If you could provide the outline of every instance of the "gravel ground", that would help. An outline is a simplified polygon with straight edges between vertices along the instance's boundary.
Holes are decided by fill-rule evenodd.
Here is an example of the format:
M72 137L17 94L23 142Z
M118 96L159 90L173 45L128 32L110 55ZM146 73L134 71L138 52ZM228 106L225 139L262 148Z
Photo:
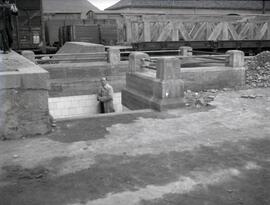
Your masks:
M56 131L50 135L35 138L16 141L0 141L0 204L7 205L101 205L114 205L129 204L154 205L172 204L195 205L234 204L265 205L270 204L270 137L270 88L233 91L208 91L215 94L214 100L207 102L210 106L202 106L198 103L193 103L185 109L171 110L160 113L155 112L97 118L57 123Z

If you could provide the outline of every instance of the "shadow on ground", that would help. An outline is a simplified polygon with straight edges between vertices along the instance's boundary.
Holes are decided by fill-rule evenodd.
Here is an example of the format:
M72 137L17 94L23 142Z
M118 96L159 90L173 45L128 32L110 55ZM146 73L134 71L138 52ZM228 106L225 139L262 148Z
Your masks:
M70 120L55 123L57 124L55 131L47 136L50 139L61 142L68 143L80 141L84 141L95 140L103 138L108 133L107 128L115 124L128 124L133 122L140 117L143 118L162 119L166 119L179 117L179 115L172 115L165 112L158 112L152 111L154 112L137 113L123 114L119 115L115 115L103 117L99 117L86 119ZM194 108L186 108L179 111L184 114L198 112L205 112L210 110L214 108L214 106L204 106L206 107Z
M236 143L227 142L217 147L212 147L202 146L192 151L176 152L165 154L154 155L128 156L124 153L120 156L106 155L97 156L96 163L89 168L75 173L57 177L51 177L49 171L44 167L38 167L32 170L25 170L18 166L2 168L7 172L1 181L11 182L11 184L4 186L0 186L0 194L1 204L6 205L63 205L75 203L80 203L84 204L88 201L105 197L109 193L119 193L125 191L135 191L145 187L150 184L162 186L178 180L180 176L187 176L192 177L191 172L198 171L210 172L218 169L235 168L241 171L241 175L232 181L216 185L202 186L186 194L167 194L163 198L150 201L142 201L141 203L145 205L152 204L160 205L169 204L197 205L205 204L210 205L237 204L260 205L266 205L270 203L270 196L268 192L270 189L270 139L255 139L247 141L240 141ZM241 170L241 168L248 162L254 162L261 168L254 170Z

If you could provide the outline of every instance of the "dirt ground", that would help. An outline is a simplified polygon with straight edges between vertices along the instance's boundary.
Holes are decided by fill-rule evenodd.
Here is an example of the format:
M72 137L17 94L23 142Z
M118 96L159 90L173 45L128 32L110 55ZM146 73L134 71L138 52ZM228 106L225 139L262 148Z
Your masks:
M62 122L58 122L54 132L46 136L16 141L0 141L0 205L181 205L270 205L270 88L224 92L219 93L209 108L192 108L155 112L120 115Z

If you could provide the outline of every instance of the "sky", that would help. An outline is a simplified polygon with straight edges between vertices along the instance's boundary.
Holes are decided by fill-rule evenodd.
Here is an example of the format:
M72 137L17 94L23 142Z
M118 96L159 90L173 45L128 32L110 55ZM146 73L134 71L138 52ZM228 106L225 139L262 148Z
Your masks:
M103 10L108 7L113 5L114 4L120 0L88 0L88 1L98 8L102 10Z

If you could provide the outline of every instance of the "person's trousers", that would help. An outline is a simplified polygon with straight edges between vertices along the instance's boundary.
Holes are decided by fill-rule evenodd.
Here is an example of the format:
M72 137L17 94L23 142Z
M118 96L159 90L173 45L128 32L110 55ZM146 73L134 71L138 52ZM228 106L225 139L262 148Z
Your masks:
M8 39L8 44L9 48L11 48L13 43L13 34L11 29L6 29L6 31Z
M6 51L8 51L10 47L9 44L10 46L10 41L7 33L6 30L0 30L0 46L1 50Z

